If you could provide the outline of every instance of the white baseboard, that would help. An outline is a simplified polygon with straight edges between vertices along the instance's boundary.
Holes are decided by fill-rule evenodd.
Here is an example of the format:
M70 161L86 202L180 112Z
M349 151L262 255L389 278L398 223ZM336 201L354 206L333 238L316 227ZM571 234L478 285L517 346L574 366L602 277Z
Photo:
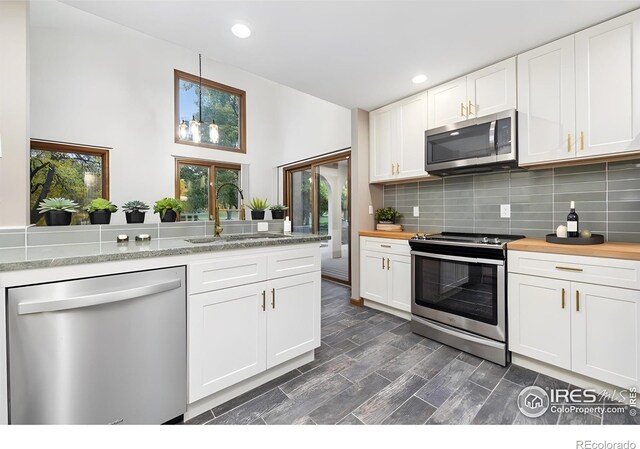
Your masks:
M411 316L411 313L390 307L384 304L379 303L362 298L364 299L364 306L372 308L381 311L394 315L407 320L410 320Z
M293 359L276 366L264 372L197 401L187 406L187 410L184 416L185 421L195 417L206 411L226 402L246 392L314 360L314 349Z

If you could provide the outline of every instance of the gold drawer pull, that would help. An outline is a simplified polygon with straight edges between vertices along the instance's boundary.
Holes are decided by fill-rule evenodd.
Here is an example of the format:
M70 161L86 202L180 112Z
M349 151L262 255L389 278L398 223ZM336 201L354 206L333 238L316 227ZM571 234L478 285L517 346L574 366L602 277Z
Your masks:
M570 267L560 266L555 266L556 269L561 270L579 272L583 272L583 269L581 268Z
M276 303L276 289L274 288L272 288L272 308L275 309Z
M461 117L466 117L465 111L466 109L464 103L461 103L461 109L460 111Z
M475 115L475 114L472 110L473 105L474 106L471 101L472 100L468 100L468 108L467 110L469 115Z
M580 136L580 150L584 150L584 133L585 132L581 131Z
M385 267L385 259L383 256L382 261L382 268L384 271Z
M576 291L576 311L579 312L580 310L580 295L579 291Z
M391 259L387 258L387 270L391 269L390 268L390 260Z
M267 291L263 290L262 295L262 310L265 311L266 309L266 292Z
M384 248L391 248L391 245L381 244L380 246Z
M566 289L562 288L562 309L566 308L565 307L565 290Z
M571 134L568 134L568 152L569 152L573 151L571 149Z

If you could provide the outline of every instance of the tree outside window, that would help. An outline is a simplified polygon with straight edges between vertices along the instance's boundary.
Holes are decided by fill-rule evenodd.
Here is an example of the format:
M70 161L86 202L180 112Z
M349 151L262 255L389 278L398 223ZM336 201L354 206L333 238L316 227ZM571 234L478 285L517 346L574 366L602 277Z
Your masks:
M72 145L38 141L33 140L31 144L30 171L30 223L35 224L44 224L43 218L37 210L39 204L44 198L61 197L71 199L83 207L96 198L108 198L109 189L108 184L108 150ZM88 215L83 209L74 214L72 224L85 223L88 219Z

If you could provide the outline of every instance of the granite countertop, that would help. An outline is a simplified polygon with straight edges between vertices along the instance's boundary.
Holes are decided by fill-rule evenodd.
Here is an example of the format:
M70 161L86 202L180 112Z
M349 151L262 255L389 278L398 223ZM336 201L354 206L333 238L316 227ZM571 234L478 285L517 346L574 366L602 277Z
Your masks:
M592 245L569 245L550 243L538 238L525 238L507 243L508 250L512 250L560 254L584 256L614 258L619 259L640 260L640 243L612 242L606 242L602 244Z
M30 269L139 259L145 258L173 256L261 247L300 244L330 240L330 236L322 235L295 233L288 235L269 233L264 233L264 237L253 234L244 235L240 234L222 236L211 242L195 243L189 241L208 240L213 238L183 238L153 239L149 242L138 242L118 243L112 242L41 246L17 247L0 249L0 272L15 271Z

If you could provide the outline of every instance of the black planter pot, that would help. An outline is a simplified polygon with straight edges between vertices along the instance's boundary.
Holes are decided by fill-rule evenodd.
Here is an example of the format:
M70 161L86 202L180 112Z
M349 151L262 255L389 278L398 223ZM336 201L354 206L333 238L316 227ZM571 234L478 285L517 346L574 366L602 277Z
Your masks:
M107 210L98 210L89 213L90 220L91 224L109 224L111 217L111 211Z
M175 222L177 218L177 213L172 209L167 209L164 214L163 216L161 213L161 222Z
M252 220L263 220L265 215L265 211L263 210L260 211L256 210L252 210L251 212L251 216Z
M134 211L130 212L125 212L126 219L127 223L144 223L145 217L145 212L143 211Z
M58 210L47 211L44 215L45 221L48 226L63 226L70 225L72 217L72 213L70 212Z
M284 219L285 214L285 210L271 210L271 213L272 219Z

